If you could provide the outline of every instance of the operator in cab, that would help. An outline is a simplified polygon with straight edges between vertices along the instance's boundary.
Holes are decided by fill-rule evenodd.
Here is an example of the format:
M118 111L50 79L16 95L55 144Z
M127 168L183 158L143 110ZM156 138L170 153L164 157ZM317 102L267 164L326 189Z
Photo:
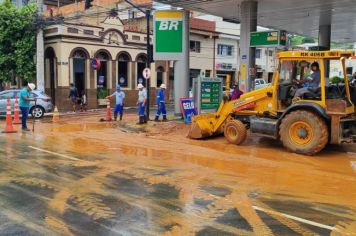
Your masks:
M311 69L313 72L310 76L304 79L300 80L294 80L294 82L298 85L304 85L303 87L298 89L295 94L294 97L293 101L296 101L302 98L305 93L312 92L314 93L315 92L320 88L320 78L321 80L320 70L318 62L313 62L311 65Z

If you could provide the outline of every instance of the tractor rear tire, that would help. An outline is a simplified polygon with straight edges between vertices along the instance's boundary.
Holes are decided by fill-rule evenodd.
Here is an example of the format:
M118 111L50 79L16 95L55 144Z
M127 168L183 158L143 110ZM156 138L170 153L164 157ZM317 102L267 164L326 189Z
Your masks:
M279 133L280 139L284 147L288 149L288 151L300 154L307 155L313 155L319 152L327 145L329 133L328 132L328 128L325 122L321 117L314 113L309 111L302 110L292 112L285 117L282 121L279 129Z
M231 120L226 122L224 129L224 135L228 142L233 144L240 145L246 139L247 135L247 130L245 125L239 120Z

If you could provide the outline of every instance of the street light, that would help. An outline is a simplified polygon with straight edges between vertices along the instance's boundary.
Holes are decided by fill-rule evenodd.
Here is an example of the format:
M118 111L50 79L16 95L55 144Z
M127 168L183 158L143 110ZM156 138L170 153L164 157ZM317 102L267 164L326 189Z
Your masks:
M147 56L146 67L149 68L150 68L151 59L150 40L150 22L151 10L149 9L143 10L145 9L143 9L137 5L136 5L129 0L125 0L127 3L141 12L145 14L146 18L147 27L146 34L146 41L147 53L146 51ZM147 120L149 120L150 106L150 78L148 78L147 81L147 104L148 104L146 108L147 118Z

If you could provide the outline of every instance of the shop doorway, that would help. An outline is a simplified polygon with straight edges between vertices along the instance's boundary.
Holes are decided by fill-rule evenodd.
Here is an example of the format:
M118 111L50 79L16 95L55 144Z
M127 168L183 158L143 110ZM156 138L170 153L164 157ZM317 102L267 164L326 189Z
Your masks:
M52 47L48 48L47 47L45 54L45 62L48 63L48 67L44 67L49 69L48 73L44 73L48 76L49 76L49 95L51 96L53 105L56 105L55 83L56 77L55 78L56 70L56 62L55 64L56 56L54 51ZM44 81L48 81L47 79ZM48 88L47 86L44 87Z
M97 70L97 85L98 89L107 90L107 83L108 77L107 79L108 74L108 70L107 69L109 57L107 53L103 52L100 52L97 56L96 58L101 61L100 62L101 66L99 70Z
M164 68L162 66L158 66L160 67L157 67L156 74L157 72L157 87L160 87L161 84L164 84L163 74L164 72Z
M74 58L73 60L74 82L76 89L77 87L79 97L81 97L83 92L84 90L85 92L85 59L78 58Z
M117 82L121 87L125 88L129 87L129 64L131 60L130 56L127 53L123 52L119 54L118 59L118 72L117 76L118 80Z

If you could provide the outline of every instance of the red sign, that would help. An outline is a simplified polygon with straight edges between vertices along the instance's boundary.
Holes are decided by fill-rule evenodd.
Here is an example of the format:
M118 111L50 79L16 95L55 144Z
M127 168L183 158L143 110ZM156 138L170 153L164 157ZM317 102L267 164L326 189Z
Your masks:
M93 69L96 70L100 70L101 66L101 64L100 60L96 59L93 59L91 63Z

